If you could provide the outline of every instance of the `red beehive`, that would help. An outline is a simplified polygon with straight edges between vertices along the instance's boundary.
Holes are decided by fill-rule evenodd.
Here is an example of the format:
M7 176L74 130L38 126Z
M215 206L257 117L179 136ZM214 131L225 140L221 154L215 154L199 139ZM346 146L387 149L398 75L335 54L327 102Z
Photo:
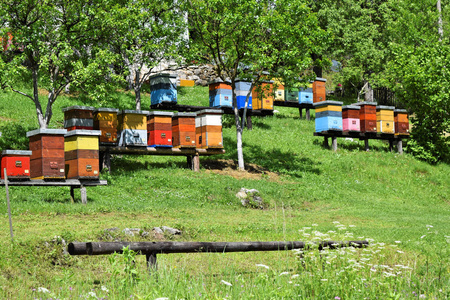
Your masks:
M409 125L408 114L406 110L402 109L395 109L394 112L395 132L396 134L403 135L409 135Z
M326 79L322 78L316 78L314 82L313 83L313 103L324 101L326 101Z
M196 132L195 123L196 113L174 113L172 120L172 128L173 148L196 148Z
M356 105L361 107L360 112L359 110L360 124L360 128L361 132L372 132L376 133L377 131L377 120L376 109L377 103L375 102L359 102L351 105Z
M30 179L30 157L33 151L17 150L5 150L2 152L1 167L1 179L4 179L4 169L6 169L8 180L25 179Z
M172 119L173 113L171 112L152 111L148 113L147 118L148 145L148 146L153 147L172 147Z
M32 152L30 160L30 175L31 179L65 179L64 143L64 136L68 131L64 129L38 129L33 131L27 132L27 136L29 139L29 147Z

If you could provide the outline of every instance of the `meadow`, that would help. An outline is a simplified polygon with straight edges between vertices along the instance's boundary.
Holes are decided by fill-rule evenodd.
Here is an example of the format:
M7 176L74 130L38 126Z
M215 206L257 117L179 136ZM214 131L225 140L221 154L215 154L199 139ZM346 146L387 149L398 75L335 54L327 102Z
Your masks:
M11 242L4 186L0 188L0 298L5 299L319 299L445 299L450 297L450 167L446 164L430 165L417 160L406 152L402 155L389 151L389 146L382 141L371 141L371 151L365 152L363 141L338 139L338 152L322 146L323 138L314 137L314 117L310 122L299 118L298 109L277 107L274 116L253 118L253 130L244 130L243 145L247 172L236 172L236 134L231 116L223 116L223 135L226 154L200 158L201 172L194 172L186 167L186 158L180 157L115 155L112 159L111 173L103 172L100 178L108 180L108 186L87 187L88 204L70 203L69 187L9 187L15 242ZM319 250L213 254L180 254L158 255L158 270L149 274L144 257L128 251L121 255L101 256L71 256L66 253L67 243L78 241L146 241L151 240L198 241L316 241L329 239L336 240L367 239L371 244L366 249ZM34 105L28 98L4 90L0 94L0 149L27 149L29 143L24 133L37 127ZM100 103L76 95L63 95L55 102L51 128L63 128L63 106L84 105L133 109L134 99L130 92L117 91L108 102ZM208 87L179 88L179 104L208 105ZM235 194L243 187L257 189L267 207L263 210L243 207ZM182 235L154 235L151 228L165 226L181 229ZM124 233L124 228L139 228L139 234L131 236ZM142 109L149 109L150 98L147 92L143 97Z

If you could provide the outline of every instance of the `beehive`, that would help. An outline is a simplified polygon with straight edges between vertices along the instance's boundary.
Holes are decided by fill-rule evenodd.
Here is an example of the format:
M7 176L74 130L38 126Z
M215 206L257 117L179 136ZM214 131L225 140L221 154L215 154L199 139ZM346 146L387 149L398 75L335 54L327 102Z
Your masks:
M299 103L306 104L312 104L313 102L313 84L311 83L307 85L309 86L308 87L300 89L298 99L299 99Z
M196 148L196 132L195 121L197 114L195 113L174 113L172 120L172 132L173 148Z
M404 109L395 109L394 112L395 132L396 134L401 135L409 135L409 125L408 114L406 110Z
M118 131L119 139L118 146L147 146L147 119L148 111L134 110L123 110L118 113Z
M147 116L147 126L148 142L148 146L153 147L172 147L172 119L173 113L171 112L151 111Z
M377 103L375 102L359 102L352 105L354 105L361 106L359 118L360 118L360 131L364 133L369 132L367 133L373 132L373 133L377 132L377 124L376 109Z
M273 81L264 81L258 86L253 88L252 92L253 104L253 109L258 110L262 109L267 110L273 110L274 93L273 88Z
M289 88L285 89L285 101L290 102L294 102L299 103L299 89L295 88Z
M315 132L330 131L330 130L337 131L342 131L343 127L342 120L342 106L343 102L335 101L321 101L323 102L314 103L315 111Z
M209 83L209 99L210 107L232 107L232 93L231 84L228 82L218 81L214 81Z
M196 143L198 148L223 148L222 123L222 117L223 111L215 109L206 109L198 112L195 120L196 134Z
M30 175L31 179L65 179L64 146L64 136L68 131L65 129L38 129L26 133L29 140L29 148L32 152L30 159Z
M251 82L249 82L241 80L236 80L235 83L235 90L237 102L237 108L240 109L246 108L245 107L246 98L250 90L251 86ZM251 92L250 94L249 100L248 102L247 109L253 109L252 104L253 100Z
M274 79L275 90L274 101L285 101L285 88L280 79Z
M86 106L72 106L61 109L64 113L64 128L69 131L72 130L83 129L88 130L92 130L94 126L94 107Z
M343 131L360 131L360 119L359 119L361 106L352 105L342 106L342 113Z
M104 145L116 145L118 140L117 136L118 118L118 114L119 110L112 108L99 108L94 111L94 130L101 130L101 135L99 138L99 144Z
M151 99L151 104L153 105L162 103L166 102L171 103L176 103L177 101L176 76L174 75L166 74L157 74L150 77Z
M1 179L4 179L4 169L6 169L8 180L15 180L30 179L30 157L33 151L21 150L2 150L1 167Z
M313 103L321 102L322 101L326 101L326 79L317 77L313 83Z
M99 136L101 136L101 131L97 130L75 130L67 132L64 138L64 147L65 169L66 179L98 179L99 173Z
M377 126L377 132L393 134L395 129L394 115L394 111L395 107L393 106L376 106Z

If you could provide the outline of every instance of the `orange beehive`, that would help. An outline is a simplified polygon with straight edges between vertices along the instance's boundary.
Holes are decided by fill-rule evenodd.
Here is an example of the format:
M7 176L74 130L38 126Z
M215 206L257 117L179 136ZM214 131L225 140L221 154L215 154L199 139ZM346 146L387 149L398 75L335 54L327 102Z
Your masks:
M317 77L313 83L313 103L321 102L322 101L326 101L326 79Z
M260 85L253 88L252 93L253 109L256 110L264 109L267 110L273 110L274 93L273 88L273 81L263 81Z
M377 131L377 120L376 109L377 103L375 102L359 102L351 105L356 105L361 107L360 112L360 131L363 132L372 132L376 133Z
M94 111L94 130L101 130L101 135L99 138L99 143L105 145L113 145L117 144L118 139L117 138L118 116L119 109L109 108L99 108Z
M198 148L223 148L222 121L222 117L223 111L215 109L206 109L198 112L195 120L196 132L196 143Z
M172 132L173 148L196 148L196 134L195 119L197 115L196 113L174 113L172 120Z
M409 135L409 123L408 114L406 110L404 109L395 109L394 112L395 129L395 133L399 135Z
M67 133L64 138L64 147L65 167L66 179L91 179L95 180L99 178L99 137L102 133L97 130L74 130Z

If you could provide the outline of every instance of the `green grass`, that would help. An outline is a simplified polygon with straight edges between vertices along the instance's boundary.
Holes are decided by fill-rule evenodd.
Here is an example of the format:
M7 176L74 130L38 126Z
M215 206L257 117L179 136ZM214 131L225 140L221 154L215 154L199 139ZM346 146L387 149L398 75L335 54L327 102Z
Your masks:
M12 299L90 297L88 292L95 292L98 298L121 299L130 297L148 299L167 297L171 299L278 299L282 298L355 299L379 297L385 299L417 299L421 294L428 298L444 299L450 297L450 254L448 248L450 241L450 167L444 163L434 166L418 161L406 153L402 155L388 151L388 145L381 141L370 141L371 151L365 153L363 142L338 139L339 150L335 153L322 146L323 138L313 137L314 123L299 119L298 109L278 107L274 117L253 118L253 131L244 131L244 158L249 166L258 166L256 171L240 173L232 170L207 169L224 161L236 160L236 134L229 116L225 116L224 137L225 155L201 158L201 171L196 173L186 168L186 159L182 157L139 156L119 155L113 157L111 174L103 173L101 177L108 180L108 186L87 188L88 204L71 203L68 187L10 187L15 242L11 245L5 196L0 196L2 210L0 243L0 297ZM63 254L64 247L54 236L61 236L66 242L111 240L104 230L113 227L121 229L114 237L120 240L156 240L153 236L149 238L125 236L121 231L125 228L139 228L149 231L154 227L163 225L180 228L183 235L164 239L186 241L238 241L309 240L320 232L336 231L332 238L345 239L351 233L355 239L372 238L370 252L331 252L320 256L314 251L304 254L302 263L299 255L291 252L213 254L175 254L158 256L159 271L151 276L146 273L144 256L136 256L136 264L127 264L127 256L71 257ZM38 127L32 100L9 92L0 92L0 148L27 149L25 132ZM269 207L266 211L243 208L235 195L241 187L256 188ZM100 105L82 97L64 96L56 101L50 128L63 127L62 107L74 105ZM208 105L208 89L201 87L179 89L179 104ZM111 101L101 106L133 109L134 99L132 93L118 92L111 95ZM148 109L150 104L149 94L144 94L142 109ZM353 226L339 231L334 222ZM135 268L140 280L129 279ZM46 287L52 294L37 291L39 287ZM0 187L0 195L5 195L5 189ZM255 265L266 264L270 269Z

